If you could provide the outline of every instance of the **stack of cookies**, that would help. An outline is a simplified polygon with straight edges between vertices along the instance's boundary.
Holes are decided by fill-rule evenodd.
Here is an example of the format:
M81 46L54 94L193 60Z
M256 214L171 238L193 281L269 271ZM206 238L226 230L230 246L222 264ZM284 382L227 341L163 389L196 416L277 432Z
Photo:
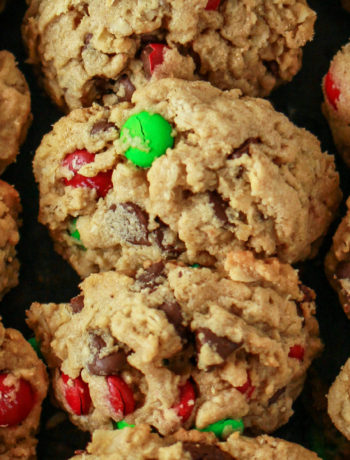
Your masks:
M316 317L316 293L302 282L294 265L316 257L342 198L333 156L323 152L316 136L297 126L264 99L275 88L290 81L301 68L302 48L313 37L316 15L305 0L200 0L186 3L182 0L131 1L127 0L29 0L21 29L29 61L53 103L66 113L39 142L33 161L33 173L39 189L39 222L47 226L55 248L82 278L77 295L51 302L47 298L31 303L26 319L50 375L52 399L79 429L92 433L92 441L84 451L77 451L75 459L216 459L220 460L277 459L316 459L321 457L301 446L268 436L288 422L293 413L293 403L302 391L309 366L323 349ZM3 458L35 458L35 430L47 385L44 364L17 332L4 329L4 359L0 374L0 424L3 431ZM3 168L13 161L31 120L28 88L21 75L17 75L13 56L6 51L0 52L0 95L23 108L23 114L4 106L0 128L0 164ZM0 181L0 223L5 228L4 254L0 282L0 296L17 283L18 269L14 247L18 240L19 197L12 187ZM346 291L350 273L345 252L346 230L344 222L326 263L345 308L350 298ZM326 100L323 111L331 121L346 110L334 71L324 79ZM22 354L16 359L19 340L24 341ZM13 443L16 429L22 438Z

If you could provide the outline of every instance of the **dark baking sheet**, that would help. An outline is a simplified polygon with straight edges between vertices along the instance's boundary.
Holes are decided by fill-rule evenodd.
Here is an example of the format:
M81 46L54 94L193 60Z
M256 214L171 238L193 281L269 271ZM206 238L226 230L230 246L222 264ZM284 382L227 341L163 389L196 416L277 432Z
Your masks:
M77 294L79 278L66 262L55 253L46 229L37 223L38 203L38 193L33 177L31 165L35 150L39 144L43 135L49 131L52 125L61 115L38 86L32 70L25 62L25 54L20 37L20 24L26 8L24 0L8 0L9 5L0 18L0 49L8 49L14 53L21 69L25 74L31 90L34 121L16 164L10 166L2 178L15 186L20 193L23 206L23 223L18 251L21 264L20 285L5 296L0 306L0 312L5 326L19 328L27 338L32 335L26 325L24 312L33 301L46 302L64 302ZM335 229L339 221L339 217L332 227L317 258L300 266L300 273L304 283L315 289L317 294L318 312L321 334L325 347L324 352L314 365L304 392L294 405L295 413L288 424L276 433L280 437L302 444L310 448L318 448L324 459L350 459L349 443L345 442L329 425L324 411L325 403L324 395L350 353L350 324L341 309L336 296L328 285L323 272L323 260ZM350 37L350 15L341 9L339 0L309 0L310 6L318 13L314 41L306 46L304 51L303 68L291 83L275 91L270 98L277 110L284 112L294 123L310 130L320 139L323 149L336 154L341 183L345 198L350 194L349 171L337 155L326 123L320 110L322 96L320 87L322 76L326 73L332 56ZM65 459L74 454L74 449L83 448L89 436L74 427L46 401L39 438L38 459ZM338 216L344 215L345 207L343 202Z

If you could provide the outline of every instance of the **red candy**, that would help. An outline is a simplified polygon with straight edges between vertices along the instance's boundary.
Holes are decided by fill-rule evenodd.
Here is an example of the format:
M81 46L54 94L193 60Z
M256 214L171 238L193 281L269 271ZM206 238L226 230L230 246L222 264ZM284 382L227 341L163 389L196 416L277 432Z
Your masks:
M155 67L163 63L164 57L164 49L168 47L164 44L156 43L149 43L145 48L142 57L146 73L149 77L153 74Z
M109 400L114 410L118 415L123 416L127 415L133 412L135 408L135 403L132 391L129 386L125 383L123 379L117 376L110 376L106 378L109 390L110 395Z
M62 382L63 380L64 394L67 402L74 414L79 415L87 415L89 412L91 404L91 399L88 385L82 380L80 376L75 379L72 379L67 375L61 372Z
M340 91L336 86L329 71L326 76L325 79L325 91L329 102L333 107L336 111L337 107L337 101L339 100L340 92Z
M290 348L288 355L289 357L297 359L301 361L303 360L305 351L303 347L300 345L296 344Z
M253 386L251 381L249 373L247 373L247 380L244 385L238 387L234 387L243 394L245 394L248 400L252 398L251 397L255 389L255 386Z
M217 10L220 4L220 1L222 0L208 0L207 4L205 8L205 10Z
M194 407L194 403L196 398L195 391L193 384L188 380L183 386L179 387L180 395L180 401L174 408L178 415L182 420L184 422L189 418L192 412Z
M78 172L83 165L94 162L95 154L90 153L86 149L82 150L77 150L67 155L61 164L66 167L71 171L74 172L74 176L70 179L64 178L63 180L65 185L69 185L73 187L88 187L96 190L98 197L104 197L112 186L111 176L112 178L112 171L101 172L93 177L87 177L79 174Z
M24 379L15 379L15 377L5 373L0 375L0 426L12 426L17 425L23 421L27 417L34 405L35 399L34 393L30 384ZM9 377L8 382L4 382Z

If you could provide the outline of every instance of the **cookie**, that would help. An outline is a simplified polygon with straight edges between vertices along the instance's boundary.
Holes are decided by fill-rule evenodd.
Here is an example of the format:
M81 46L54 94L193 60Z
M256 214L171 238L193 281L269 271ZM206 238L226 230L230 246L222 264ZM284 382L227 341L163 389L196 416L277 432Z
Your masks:
M168 434L182 427L204 429L214 423L228 419L241 421L253 431L272 432L287 421L292 414L292 405L302 388L307 369L321 348L315 312L314 292L301 284L296 271L290 265L280 263L277 258L256 259L250 251L228 253L223 271L171 262L157 262L142 268L133 276L114 271L91 275L82 282L80 294L65 304L33 304L28 312L28 325L33 329L52 374L53 387L58 404L69 413L72 421L84 430L111 429L115 423L122 420L129 424L149 423L162 434Z
M87 109L78 109L57 122L50 133L43 138L34 158L34 173L40 188L40 222L48 226L57 250L68 260L81 276L114 268L128 270L139 267L143 261L176 258L190 264L213 265L220 262L230 249L251 249L262 257L276 255L283 261L291 263L314 256L336 210L341 197L333 157L321 152L319 142L312 134L294 125L283 115L275 111L268 101L240 96L238 91L223 92L204 82L187 82L175 79L162 79L134 92L133 103L121 103L109 109L95 105Z
M269 460L316 460L320 458L314 453L296 444L265 435L254 438L250 438L234 434L229 437L226 442L218 442L214 437L207 433L201 433L194 431L187 432L182 430L172 436L162 438L157 434L151 432L151 428L145 424L134 428L126 428L122 430L113 431L97 430L93 435L92 440L85 452L79 453L70 460L80 460L92 458L96 460L154 460L158 459L165 460L201 460L205 459L228 460L256 460L260 459Z
M338 294L340 302L346 315L350 318L350 208L350 199L349 197L346 203L347 207L347 214L344 216L333 237L333 243L325 259L325 269L329 282Z
M76 1L56 0L54 8L50 0L31 0L23 24L23 36L28 50L29 60L41 73L44 86L56 104L66 110L90 106L94 100L109 105L129 99L134 89L144 85L151 79L174 77L188 79L205 79L221 89L240 88L246 95L267 96L275 86L291 80L301 66L302 48L312 37L316 14L308 6L306 0L239 0L200 0L186 3L182 0L155 0L151 2L123 0L117 2L94 0Z
M18 279L19 263L16 257L16 250L15 248L19 240L19 234L18 229L19 223L19 219L18 215L21 210L20 199L17 191L11 186L0 179L0 300L6 292L18 284Z
M31 112L30 94L28 86L23 75L16 66L15 57L9 52L4 50L0 52L0 174L11 163L15 161L20 146L25 138L32 119Z
M350 400L349 396L350 384L350 359L348 359L330 389L328 395L328 412L334 424L337 428L346 438L350 440Z
M35 435L38 428L41 410L41 404L47 393L48 380L44 364L37 356L31 345L25 340L20 332L14 329L5 329L0 322L0 456L2 460L28 459L32 460L36 458L36 442Z

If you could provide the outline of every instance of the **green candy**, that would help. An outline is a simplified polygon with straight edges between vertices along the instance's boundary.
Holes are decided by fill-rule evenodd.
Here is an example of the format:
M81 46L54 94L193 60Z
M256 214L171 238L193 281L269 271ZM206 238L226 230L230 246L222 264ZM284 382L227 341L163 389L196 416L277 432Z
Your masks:
M114 428L117 429L123 429L128 427L132 428L136 426L132 424L129 424L123 420L122 421L116 422L114 422Z
M215 436L221 439L225 439L229 437L232 433L238 431L243 434L244 429L244 425L242 419L224 419L209 425L205 428L198 430L204 432L214 432Z
M40 359L44 361L44 358L42 354L40 349L40 345L37 341L35 337L31 337L33 338L28 339L28 341L32 347L35 351L37 355Z
M200 268L200 265L197 263L193 264L190 266L193 268Z
M69 226L68 231L70 236L75 240L76 240L81 249L86 250L86 249L82 243L81 244L81 239L80 234L77 228L76 223L77 225L77 219L79 218L74 218L69 224Z
M172 132L172 126L160 114L150 114L149 112L143 111L130 117L124 124L121 129L120 136L120 140L128 147L124 155L137 166L145 168L150 167L156 158L164 154L168 148L172 148L174 144L174 139L171 134Z

